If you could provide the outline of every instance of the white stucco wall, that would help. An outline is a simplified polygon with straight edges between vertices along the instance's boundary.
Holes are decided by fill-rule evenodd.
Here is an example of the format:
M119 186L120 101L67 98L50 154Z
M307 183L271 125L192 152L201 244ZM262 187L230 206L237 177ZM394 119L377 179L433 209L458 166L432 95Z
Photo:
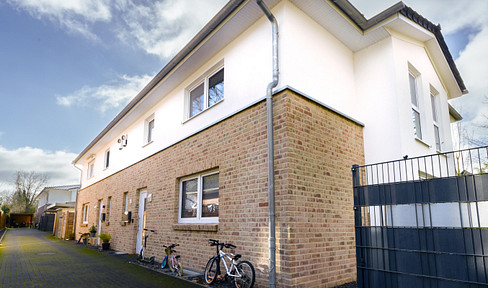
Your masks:
M447 102L447 93L438 76L426 49L422 43L393 32L391 37L380 41L360 51L354 52L295 6L287 1L283 1L271 9L278 21L280 29L280 80L277 88L289 86L365 124L364 135L366 163L397 159L407 154L411 156L435 153L435 145L429 91L430 84L439 92L442 122L443 150L450 150L452 146L449 128L449 116ZM159 101L147 109L134 112L113 129L118 131L108 135L94 148L83 156L77 164L83 167L82 188L94 183L155 153L193 134L203 128L240 110L265 96L266 88L272 77L271 40L271 28L267 19L263 16L226 46L202 64L196 54L190 57L178 69L192 72L187 76L178 78L178 73L171 75L151 91L148 97L157 97ZM223 101L191 119L185 121L185 89L210 69L219 64L224 64L225 97ZM408 62L421 73L422 85L421 109L423 113L422 126L425 144L415 139L413 133L408 77ZM153 142L144 146L144 121L153 114L155 121ZM95 155L94 177L87 179L88 157ZM128 134L128 145L120 150L116 139L123 134ZM110 148L110 167L104 170L104 152ZM168 90L170 81L175 84Z

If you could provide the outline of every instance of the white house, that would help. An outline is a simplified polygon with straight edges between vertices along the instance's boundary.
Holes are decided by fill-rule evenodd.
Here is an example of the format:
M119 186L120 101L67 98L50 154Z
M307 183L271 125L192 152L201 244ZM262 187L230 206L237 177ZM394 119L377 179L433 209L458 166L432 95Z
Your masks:
M277 211L277 281L281 287L294 287L300 283L309 287L332 287L355 279L354 232L350 178L350 165L382 161L452 150L448 100L468 93L438 27L400 2L367 21L347 0L318 1L314 0L268 0L264 3L270 8L279 25L279 83L273 91L277 107L274 114ZM212 250L204 245L209 237L232 241L255 263L258 285L267 284L268 258L266 154L264 104L266 88L272 77L272 44L271 25L256 1L235 0L230 2L191 40L78 156L72 163L83 171L78 201L77 231L85 231L93 222L112 235L114 249L137 252L141 244L143 226L158 230L158 240L148 244L148 252L162 258L161 244L177 240L184 249L185 266L202 270Z
M73 232L74 222L74 214L75 210L77 193L80 188L80 185L65 185L61 186L56 186L46 187L37 195L38 205L35 217L36 224L39 229L51 231L62 238L68 233ZM59 219L56 219L56 215L60 210L62 212L59 217L66 217L62 219L65 224L59 225Z

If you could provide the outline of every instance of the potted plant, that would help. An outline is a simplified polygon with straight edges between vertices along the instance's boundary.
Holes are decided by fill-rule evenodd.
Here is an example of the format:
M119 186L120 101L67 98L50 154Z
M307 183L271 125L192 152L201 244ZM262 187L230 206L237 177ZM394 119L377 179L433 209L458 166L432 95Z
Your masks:
M96 231L97 233L97 229L93 224L89 229L90 235L91 237L95 237Z
M105 250L109 250L110 248L110 244L109 242L111 238L111 234L107 233L101 233L99 236L102 241L102 249Z

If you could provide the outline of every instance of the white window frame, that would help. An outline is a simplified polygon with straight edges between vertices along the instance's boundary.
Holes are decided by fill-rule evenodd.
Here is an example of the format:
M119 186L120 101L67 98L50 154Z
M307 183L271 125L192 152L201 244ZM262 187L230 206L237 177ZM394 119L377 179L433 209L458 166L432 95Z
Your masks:
M439 120L441 115L440 116L439 105L439 93L431 86L430 96L431 98L432 111L432 115L434 131L434 140L435 146L437 151L440 152L442 148L442 136L440 122Z
M185 120L191 119L204 112L210 108L215 106L220 103L225 99L225 73L223 62L223 61L214 66L185 89ZM221 71L223 71L224 75L223 74L224 80L224 92L222 98L211 106L209 106L209 79ZM191 108L192 110L191 102L191 98L190 93L203 84L204 86L204 93L203 106L202 111L198 112L191 116Z
M110 149L107 149L104 154L105 155L104 160L104 169L105 169L109 168L110 162Z
M152 143L154 140L155 119L155 115L153 114L147 118L146 119L144 125L144 142L143 140L144 145L146 145ZM152 130L151 127L151 121L152 123Z
M124 195L124 213L126 214L128 211L129 201L129 197L128 192L125 192Z
M107 200L107 204L108 208L106 212L107 214L106 218L106 222L110 222L111 210L112 202L111 204L112 200L112 196L109 196Z
M208 172L204 173L187 177L180 179L179 184L179 195L178 218L178 223L219 223L219 217L201 217L202 211L202 195L203 185L202 185L204 177L219 174L218 170ZM198 179L197 190L198 195L197 197L198 201L197 208L197 216L194 218L182 218L181 214L183 190L183 182L193 179ZM220 193L219 195L219 206L220 204ZM220 177L219 179L219 188L220 186Z
M422 95L421 90L420 73L416 69L409 65L409 72L408 87L409 87L412 116L414 132L414 136L419 140L423 141L422 120L423 118L421 108L420 109L421 98L420 96ZM412 91L411 86L411 77L413 78L415 87L414 86L415 91ZM418 115L418 127L416 119L413 115ZM415 92L415 101L412 97L412 92Z
M89 179L93 177L94 177L94 169L95 159L94 159L90 161L89 160L87 167L87 179Z
M84 205L83 203L82 212L82 223L84 224L88 224L89 207L89 203L85 203Z

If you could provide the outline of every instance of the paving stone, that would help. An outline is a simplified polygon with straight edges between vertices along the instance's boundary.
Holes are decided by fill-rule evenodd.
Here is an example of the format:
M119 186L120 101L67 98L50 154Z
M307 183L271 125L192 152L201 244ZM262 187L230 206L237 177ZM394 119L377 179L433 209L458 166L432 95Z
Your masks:
M157 272L146 269L130 263L129 258L122 255L109 255L95 251L79 244L75 244L54 238L47 233L32 229L19 228L9 230L0 244L0 288L23 287L54 287L58 288L65 287L134 287L202 287L202 286Z

